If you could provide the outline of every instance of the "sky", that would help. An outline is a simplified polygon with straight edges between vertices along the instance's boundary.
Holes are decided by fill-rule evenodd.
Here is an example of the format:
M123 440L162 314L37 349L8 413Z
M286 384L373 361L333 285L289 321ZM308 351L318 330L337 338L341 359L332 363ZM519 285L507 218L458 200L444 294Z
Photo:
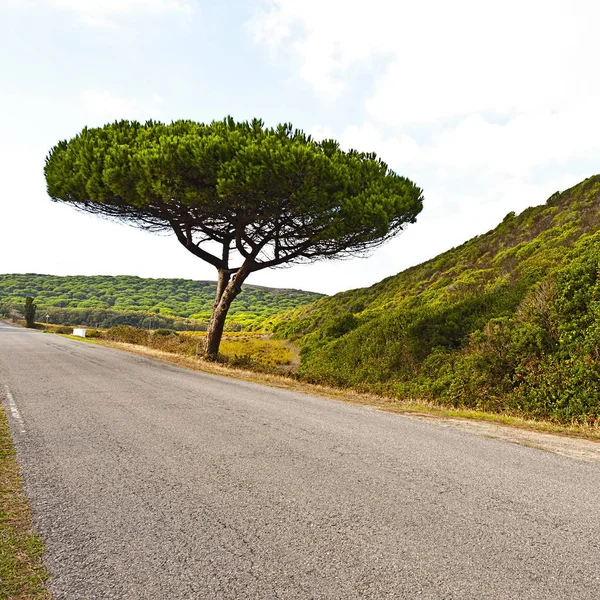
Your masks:
M548 197L600 172L600 44L597 33L600 4L594 0L505 0L501 3L474 0L141 0L0 0L0 273L94 274L215 279L215 269L188 253L172 235L155 235L79 212L48 197L43 174L45 156L58 141L71 138L82 129L124 119L171 121L179 118L208 122L230 115L239 121L260 117L270 126L286 121L318 138L336 138L344 148L377 153L396 172L413 180L424 192L424 208L416 223L366 258L321 262L253 273L246 283L332 293L369 285L439 254L495 227L507 213L544 203Z

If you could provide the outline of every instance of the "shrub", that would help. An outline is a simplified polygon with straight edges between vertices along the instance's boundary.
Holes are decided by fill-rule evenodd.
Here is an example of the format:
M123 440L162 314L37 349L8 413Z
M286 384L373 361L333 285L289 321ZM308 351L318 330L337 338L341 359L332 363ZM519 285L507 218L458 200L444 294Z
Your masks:
M127 325L118 325L107 330L104 335L105 339L126 343L137 344L147 344L150 336L149 332L146 330L137 328Z
M178 334L175 330L171 329L161 328L162 329L157 329L152 332L152 335L160 337L161 336L167 336L178 335Z
M324 326L324 333L327 338L336 338L340 337L356 328L358 324L357 318L351 313L344 313L329 320Z

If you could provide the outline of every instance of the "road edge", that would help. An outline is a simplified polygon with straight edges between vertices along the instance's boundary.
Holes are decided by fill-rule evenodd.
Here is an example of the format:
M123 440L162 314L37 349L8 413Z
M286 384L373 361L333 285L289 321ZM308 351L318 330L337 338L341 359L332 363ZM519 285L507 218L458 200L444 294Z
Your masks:
M0 404L0 597L15 600L52 600L52 595L47 585L50 576L43 562L44 542L34 529L29 501L24 492L22 475L9 423L6 406L7 400L3 392Z

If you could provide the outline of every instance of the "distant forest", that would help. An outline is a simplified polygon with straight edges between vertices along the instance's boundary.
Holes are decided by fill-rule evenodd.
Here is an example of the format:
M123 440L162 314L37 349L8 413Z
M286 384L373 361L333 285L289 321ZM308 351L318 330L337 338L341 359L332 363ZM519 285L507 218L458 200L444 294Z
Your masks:
M0 314L8 315L12 311L19 312L27 296L33 297L38 308L37 320L43 320L46 314L50 315L49 321L56 323L105 327L126 323L138 326L172 327L179 329L200 329L209 319L216 290L216 282L179 279L148 279L131 276L59 276L32 274L0 274ZM321 298L321 294L296 290L271 288L247 285L233 303L229 313L229 329L257 329L274 314L293 309Z

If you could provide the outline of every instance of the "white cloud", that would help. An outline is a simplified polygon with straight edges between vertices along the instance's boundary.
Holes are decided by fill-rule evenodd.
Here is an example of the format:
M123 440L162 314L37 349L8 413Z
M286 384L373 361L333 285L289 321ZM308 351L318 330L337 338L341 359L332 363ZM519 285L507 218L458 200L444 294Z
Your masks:
M101 125L108 122L124 119L137 120L142 122L152 118L155 119L159 117L163 99L157 94L153 94L149 100L144 101L116 96L112 92L105 90L88 89L83 91L81 97L82 109L88 125Z
M311 136L318 141L325 139L338 139L340 145L343 150L355 149L359 151L375 152L379 156L386 161L391 169L403 171L407 165L418 164L423 151L411 136L399 134L387 138L370 122L366 122L361 126L347 126L338 137L332 128L326 125L317 125L310 129Z
M13 9L17 9L26 10L35 7L35 3L39 0L0 0L0 8L3 4L7 7Z
M361 151L376 152L392 169L402 173L408 165L416 164L420 159L422 150L411 136L400 133L386 138L372 123L368 122L360 126L349 126L343 132L340 138L340 143L345 150L354 149Z
M191 0L46 0L51 7L76 13L82 22L91 26L112 26L114 17L131 14L146 14L157 16L169 13L188 13L192 10Z
M575 96L600 98L600 80L592 76L597 63L597 43L594 28L600 17L600 5L590 0L508 0L495 6L477 0L423 0L419 2L382 0L272 0L251 22L257 41L281 48L291 48L300 62L300 74L322 98L329 99L341 93L354 68L369 70L373 59L380 59L386 66L366 104L371 117L389 125L419 124L470 114L491 112L509 115L546 108L559 111L570 107Z
M313 139L318 141L322 141L326 139L334 139L335 135L333 130L330 126L326 125L325 126L319 125L315 125L309 132Z
M361 46L363 16L367 20L372 11L371 4L352 0L269 0L264 9L258 12L249 25L256 40L273 50L292 51L300 61L300 75L307 82L312 85L318 95L324 99L332 101L340 95L345 86L342 74L356 63L362 63L371 53L370 49L364 53ZM328 30L333 25L334 30Z
M371 120L360 126L350 125L337 134L328 126L316 126L310 131L316 139L337 138L344 149L354 148L363 151L374 151L399 173L412 169L435 171L441 177L453 172L455 176L471 176L474 170L507 177L530 177L534 169L581 160L596 160L600 165L600 114L595 104L583 102L564 112L554 113L548 111L520 114L502 124L491 122L478 113L462 118L456 125L445 127L434 135L417 141L414 137L400 131L384 129Z
M437 138L427 153L427 159L431 162L458 169L487 168L490 172L511 175L529 176L533 169L551 164L555 165L581 159L600 159L600 116L596 103L583 102L561 112L542 111L519 114L503 125L490 123L479 114L468 116L455 127L444 130Z

